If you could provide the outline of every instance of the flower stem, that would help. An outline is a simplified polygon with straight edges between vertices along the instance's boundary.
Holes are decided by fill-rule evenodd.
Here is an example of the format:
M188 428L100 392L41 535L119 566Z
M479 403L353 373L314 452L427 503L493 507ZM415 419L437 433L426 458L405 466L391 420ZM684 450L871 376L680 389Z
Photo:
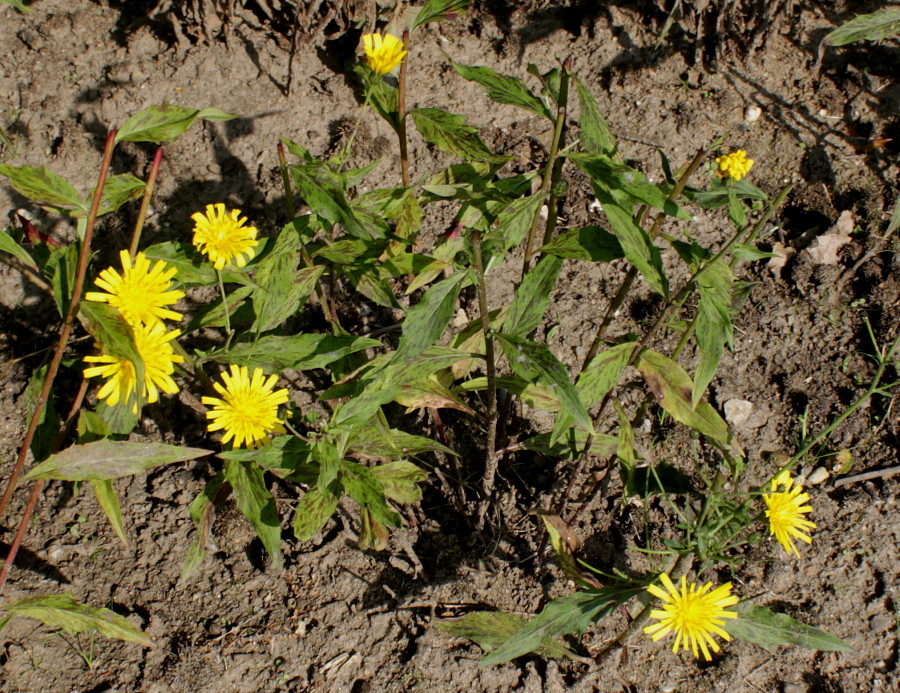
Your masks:
M486 370L487 374L487 401L486 424L487 432L485 473L482 482L484 496L477 510L476 524L479 529L483 527L485 515L490 505L498 464L498 457L496 451L497 415L497 380L494 343L489 314L480 234L475 233L472 237L472 249L477 278L477 288L480 317L485 337Z
M560 77L560 87L557 113L554 124L554 130L547 162L544 169L539 195L546 195L551 192L559 181L564 160L558 157L560 148L564 145L565 137L565 125L567 114L568 86L570 63L570 59L564 62ZM541 206L536 211L527 235L521 276L524 279L530 269L533 247L538 225L540 221L540 214ZM548 234L551 236L555 227L558 198L552 194L548 202L548 219L544 237L546 243Z
M398 126L397 130L401 161L401 174L403 187L409 187L410 183L408 153L408 147L406 129L406 92L408 61L409 53L402 61L400 68L398 87ZM403 47L408 50L409 30L405 29L402 35Z
M230 322L229 309L221 270L216 269L217 278L223 304L225 325L227 336L226 345L226 349L230 344L233 334Z
M129 251L129 254L133 262L136 255L151 199L160 167L163 153L162 147L158 147L156 151L145 188L143 197L137 220L135 226Z
M90 247L103 190L105 186L115 144L116 130L112 129L108 134L95 193L87 219L84 236L79 254L71 302L67 311L54 354L50 362L43 387L18 454L16 464L0 501L0 516L1 518L15 490L32 442L43 413L77 315L85 280L90 254ZM40 480L36 483L21 521L17 535L0 571L0 592L2 590L24 535L43 483Z

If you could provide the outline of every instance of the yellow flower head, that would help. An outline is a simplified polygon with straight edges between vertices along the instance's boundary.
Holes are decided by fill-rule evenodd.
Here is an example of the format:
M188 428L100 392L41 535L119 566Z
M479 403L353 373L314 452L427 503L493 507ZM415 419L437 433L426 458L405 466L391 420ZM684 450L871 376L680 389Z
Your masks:
M737 151L715 158L718 165L717 175L721 178L729 178L736 182L739 181L747 175L754 164L754 161L748 158L744 150L737 150Z
M175 303L185 295L182 291L170 289L170 280L176 272L176 268L166 268L166 263L161 260L150 268L150 262L142 252L137 253L133 266L128 250L121 250L120 255L123 270L121 275L113 267L103 270L95 281L96 285L109 293L91 292L85 293L85 300L90 301L107 303L118 309L125 320L134 327L141 324L161 323L164 318L180 320L183 315L163 307Z
M408 51L403 50L403 41L392 35L375 33L362 36L366 58L372 70L381 75L389 73L401 63Z
M223 445L232 440L234 449L244 446L253 450L269 442L268 433L284 433L283 421L278 419L278 406L288 401L288 391L284 389L272 391L278 379L276 375L266 377L261 369L255 368L251 377L246 366L230 365L230 371L221 375L224 386L216 382L212 384L223 398L203 396L202 402L213 407L206 415L212 421L208 425L208 431L224 430Z
M802 486L794 485L794 481L788 471L783 471L772 480L771 492L762 495L767 507L766 515L769 519L770 532L788 553L792 553L799 557L799 553L792 538L799 539L807 544L811 544L811 538L803 532L816 527L816 524L804 518L805 514L812 512L812 507L806 504L811 500L809 494L804 492Z
M256 227L244 227L247 218L240 218L240 210L232 210L226 214L224 204L219 203L214 205L207 205L205 214L197 212L191 216L195 222L193 243L201 253L206 253L216 270L222 270L226 264L234 262L238 267L244 267L255 254L254 248L258 245Z
M717 653L721 649L711 635L716 634L728 641L732 638L722 627L724 620L737 618L739 614L725 609L738 603L738 598L731 594L731 583L727 583L711 591L711 581L699 588L695 583L687 584L686 578L682 575L680 588L676 587L667 574L660 574L660 580L665 590L654 584L647 587L650 593L664 602L662 610L651 610L650 618L660 619L658 623L645 627L644 631L655 642L673 630L676 635L673 652L677 653L680 646L686 649L689 643L694 657L698 657L698 646L707 661L711 661L710 648Z
M183 357L174 353L173 348L170 342L181 334L179 330L167 332L162 322L156 322L150 325L138 325L133 328L135 345L144 365L144 381L141 385L141 395L149 404L158 401L159 390L173 395L178 392L178 388L171 376L174 371L174 364L183 362ZM85 377L103 376L108 379L98 393L99 399L106 400L108 405L114 406L120 402L127 403L137 386L137 373L134 363L130 360L107 354L96 356L86 356L84 360L89 363L103 364L87 368L84 372ZM136 402L133 406L133 412L137 411Z

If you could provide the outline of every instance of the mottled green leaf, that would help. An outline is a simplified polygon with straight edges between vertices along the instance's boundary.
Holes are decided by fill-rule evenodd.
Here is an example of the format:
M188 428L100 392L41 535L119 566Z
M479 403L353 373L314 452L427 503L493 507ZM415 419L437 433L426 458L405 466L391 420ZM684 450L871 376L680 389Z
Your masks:
M458 272L435 284L427 290L420 301L414 306L410 307L402 326L402 333L395 356L396 362L414 358L437 341L453 316L460 291L473 280L469 272Z
M451 64L460 75L467 80L477 82L485 89L490 99L498 103L514 105L546 118L551 121L555 121L553 116L545 103L528 88L522 80L511 76L500 74L488 67L478 66L466 66L451 60Z
M376 466L368 469L372 475L381 486L385 496L393 501L403 503L414 503L422 499L422 490L419 484L427 479L427 473L406 460L401 460Z
M0 174L7 176L12 187L20 194L33 201L61 211L76 210L86 213L88 209L87 204L75 190L73 186L60 176L43 167L37 168L26 166L16 167L0 163Z
M145 187L145 183L131 174L119 174L108 177L105 183L98 214L102 215L116 211L124 204L143 195Z
M804 624L784 614L776 613L765 607L757 606L747 602L742 602L735 608L739 615L738 619L726 619L722 628L737 639L756 644L772 652L780 645L794 645L814 650L848 652L853 651L852 647L838 638L824 631Z
M148 247L143 251L149 260L164 260L168 266L175 267L176 271L173 281L182 286L192 285L207 286L214 286L218 284L218 278L212 264L189 243L171 242L165 242ZM244 271L227 264L222 271L223 282L254 286L254 283ZM259 255L262 251L262 243L255 249Z
M187 130L198 117L210 121L228 120L238 117L214 108L198 109L168 104L159 106L152 106L140 111L129 118L119 130L116 136L116 142L127 141L160 143L172 140Z
M29 480L40 479L54 479L70 481L105 480L143 473L152 468L168 464L190 460L210 454L209 450L157 443L146 443L125 441L101 440L83 445L74 445L52 456L32 469L25 478Z
M649 349L644 349L640 353L635 364L662 408L678 422L693 428L715 440L725 447L730 447L736 454L741 454L741 448L726 423L706 401L699 401L696 407L692 407L693 384L689 376L680 365L671 359Z
M842 46L860 40L880 41L893 36L900 34L900 7L886 7L872 13L856 16L825 36L823 42L828 45L835 46Z
M481 138L478 130L468 125L464 117L435 108L420 108L409 111L417 128L425 140L447 153L463 159L501 164L506 162L510 157L496 154L490 150Z
M654 290L666 297L668 296L668 282L664 270L660 252L645 230L636 224L628 211L613 202L611 198L602 199L604 213L609 221L613 231L620 243L626 257L638 270Z
M526 276L517 289L504 325L504 333L518 337L526 337L538 328L549 302L550 296L563 263L562 259L556 256L549 255L542 258L534 268Z
M34 269L38 267L35 261L25 249L10 236L9 229L4 230L0 230L0 251L8 253L15 257L25 265Z
M397 527L401 525L401 517L389 507L386 500L384 489L378 479L369 468L346 460L341 463L340 482L346 493L362 506L370 510L374 518L384 524Z
M565 367L559 362L546 345L536 343L510 335L498 333L497 337L514 373L527 381L543 383L558 395L561 405L580 427L588 431L592 430L592 425L586 409L570 380Z
M427 0L418 12L410 25L410 32L421 26L431 22L451 20L458 15L466 12L471 0Z
M569 229L560 234L540 250L543 255L554 255L562 258L575 259L599 262L608 262L625 257L619 239L608 231L598 226L585 226L585 227Z
M293 523L293 530L296 537L299 541L307 541L320 531L336 509L340 496L328 490L315 486L305 493L296 506Z
M612 158L615 154L617 149L616 141L594 97L584 84L581 79L573 75L578 95L579 109L580 140L588 154L602 154Z
M266 486L263 471L251 463L244 463L226 459L224 466L225 478L231 486L234 493L238 509L253 526L272 562L272 568L279 569L282 564L280 519L276 508L274 499Z
M277 373L286 369L305 370L325 367L349 354L369 348L382 346L380 341L370 338L346 336L334 336L326 334L300 334L291 336L270 336L261 338L254 343L241 343L233 346L227 350L210 353L205 358L209 360L244 366L251 368L258 367L269 373Z
M301 247L300 235L292 225L287 225L278 236L271 251L259 261L254 278L257 286L253 294L253 307L257 318L253 328L257 334L279 326L297 311L301 303L301 286L295 283L294 279Z
M582 633L592 621L605 616L642 590L605 588L596 590L586 590L555 599L548 603L540 613L483 659L478 667L482 668L502 663L537 650L547 637L554 637L571 633Z
M126 322L117 309L105 303L82 301L79 305L79 318L82 324L88 332L101 347L104 354L130 360L135 369L136 382L143 383L145 378L145 370L143 360L134 343L133 328Z
M37 595L21 599L5 606L8 611L36 619L50 627L57 627L72 635L92 629L109 638L135 643L147 647L154 647L153 641L123 617L108 609L92 607L78 603L68 593L58 595Z

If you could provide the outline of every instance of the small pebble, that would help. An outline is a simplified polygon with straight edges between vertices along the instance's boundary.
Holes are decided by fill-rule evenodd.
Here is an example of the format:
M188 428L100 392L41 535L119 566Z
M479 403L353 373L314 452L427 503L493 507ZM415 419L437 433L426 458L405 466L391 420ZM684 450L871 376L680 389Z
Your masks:
M807 478L807 483L810 485L818 485L826 481L830 475L827 469L823 467L818 467L811 472Z
M762 108L756 105L752 105L754 106L750 106L746 109L744 119L746 123L753 123L757 121L761 117L762 113Z

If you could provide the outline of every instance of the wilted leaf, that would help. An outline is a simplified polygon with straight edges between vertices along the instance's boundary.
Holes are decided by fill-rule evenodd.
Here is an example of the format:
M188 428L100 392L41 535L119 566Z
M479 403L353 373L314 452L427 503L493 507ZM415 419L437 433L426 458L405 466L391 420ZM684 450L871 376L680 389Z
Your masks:
M401 460L368 468L371 473L381 486L386 497L396 502L405 503L413 503L422 499L422 490L419 484L427 479L427 473L410 462Z
M66 633L74 635L86 630L94 629L106 637L134 643L147 647L154 647L153 641L123 617L108 609L92 607L78 603L68 593L59 595L38 595L21 599L5 607L8 611L39 620L49 627L57 627L63 629Z
M225 483L224 473L219 471L207 484L189 506L189 514L195 525L196 535L189 548L181 570L180 580L182 583L190 580L202 564L205 558L209 541L209 537L215 514L214 500Z
M722 445L731 449L737 454L741 454L742 450L730 430L727 424L707 402L701 401L693 408L691 402L693 387L691 379L681 366L671 359L649 349L644 349L639 354L636 365L662 408L677 421L692 428L714 439Z
M54 479L70 481L104 480L139 474L158 466L195 459L210 454L208 450L158 443L147 443L124 441L102 440L82 445L74 445L52 456L32 469L25 478L29 480L40 479Z

